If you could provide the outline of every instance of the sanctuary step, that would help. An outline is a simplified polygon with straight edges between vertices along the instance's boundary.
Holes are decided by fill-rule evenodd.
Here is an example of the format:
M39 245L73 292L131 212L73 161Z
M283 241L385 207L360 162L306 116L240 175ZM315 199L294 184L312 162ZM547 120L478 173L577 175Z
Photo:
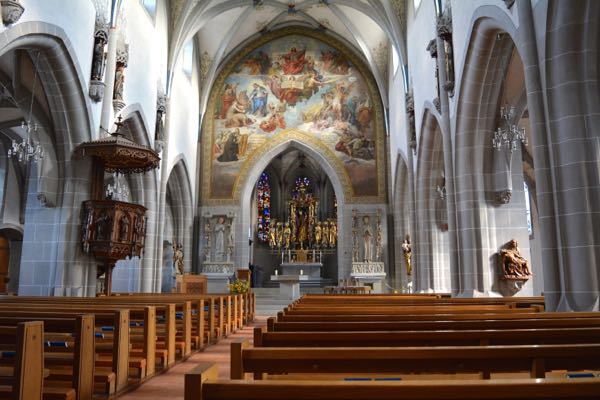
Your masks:
M301 289L312 290L314 289L316 291L310 291L310 293L322 293L322 288L326 286L336 285L336 282L331 279L321 278L319 279L308 279L310 280L300 282ZM268 281L263 283L263 288L278 288L279 286L276 282Z
M280 311L291 303L290 299L281 298L278 285L273 285L273 287L252 288L256 295L256 315L261 316L275 316L278 311ZM302 284L300 289L301 295L308 293L313 293L322 294L323 292L321 287L304 287Z

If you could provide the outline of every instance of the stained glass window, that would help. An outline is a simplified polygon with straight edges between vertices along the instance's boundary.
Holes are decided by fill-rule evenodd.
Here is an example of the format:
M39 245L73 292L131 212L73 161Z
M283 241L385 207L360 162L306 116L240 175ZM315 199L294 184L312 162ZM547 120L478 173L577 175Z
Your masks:
M268 234L270 225L271 213L271 189L268 174L263 172L260 177L257 186L257 205L258 209L257 228L258 239L262 242L268 242Z
M528 234L531 236L533 233L533 228L531 215L530 200L530 194L527 183L525 181L524 183L525 201L527 222Z
M306 190L306 194L310 194L311 193L310 186L310 179L306 177L298 177L295 182L294 187L292 191L292 195L295 196L299 193L300 186L304 186Z

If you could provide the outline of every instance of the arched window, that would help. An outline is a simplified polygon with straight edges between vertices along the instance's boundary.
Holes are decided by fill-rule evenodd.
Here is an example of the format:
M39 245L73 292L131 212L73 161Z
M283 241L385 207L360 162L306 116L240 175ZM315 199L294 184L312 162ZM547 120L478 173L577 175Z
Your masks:
M269 176L267 173L263 172L260 177L257 186L257 205L258 209L257 232L259 241L264 242L268 242L268 234L270 225L271 213L271 189L269 180Z
M193 64L194 44L192 40L189 40L185 46L183 52L182 68L184 72L188 75L188 77L192 75Z
M529 237L533 234L533 228L531 215L530 198L530 194L527 183L525 181L524 183L524 187L525 201L526 211L527 225Z
M151 17L154 18L156 13L156 5L157 1L155 0L141 0L142 5L144 6Z
M298 177L295 182L294 187L292 191L292 196L294 196L298 195L300 187L304 186L306 190L305 191L306 194L311 194L310 185L311 183L309 178L305 177Z

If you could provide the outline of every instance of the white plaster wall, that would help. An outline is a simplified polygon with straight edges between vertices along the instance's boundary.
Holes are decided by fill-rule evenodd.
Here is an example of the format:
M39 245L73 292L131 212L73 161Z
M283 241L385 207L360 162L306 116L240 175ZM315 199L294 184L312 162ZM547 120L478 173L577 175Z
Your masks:
M391 178L389 182L396 182L396 168L398 152L402 152L405 156L407 152L407 126L405 102L404 89L404 81L400 67L390 81L390 88L389 99L390 103L389 112L389 143Z
M198 68L195 64L190 78L182 69L182 62L183 54L181 54L178 61L175 66L172 89L170 94L169 123L168 159L169 173L179 158L183 157L186 166L191 180L190 184L193 198L193 204L196 197L196 181L194 177L196 173L196 154L198 143L199 119L199 97Z
M460 79L464 66L465 59L469 44L469 36L473 26L474 14L478 8L485 6L496 6L498 10L507 14L518 29L518 8L516 4L509 10L502 0L452 0L453 40L455 71L456 80L455 89L455 93L460 93ZM455 95L450 101L450 112L451 118L454 118L456 111L456 100L459 96ZM433 8L433 1L423 0L423 4L432 3Z
M421 4L415 16L412 2L410 2L407 11L407 47L410 83L414 91L415 117L415 123L418 141L420 139L420 135L425 102L433 100L437 95L437 89L435 77L435 60L431 58L426 48L430 40L434 38L436 34L435 27L435 12L433 0L422 0Z

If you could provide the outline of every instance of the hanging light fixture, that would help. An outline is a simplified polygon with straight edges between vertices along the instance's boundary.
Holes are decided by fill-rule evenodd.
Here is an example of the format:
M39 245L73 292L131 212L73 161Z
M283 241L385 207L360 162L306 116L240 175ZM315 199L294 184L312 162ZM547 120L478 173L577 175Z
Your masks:
M32 121L32 111L37 81L37 69L39 56L39 52L38 52L35 59L34 66L34 79L32 87L32 92L28 117L27 121L23 121L21 127L25 134L21 141L12 140L12 144L7 153L9 157L14 157L20 162L28 163L30 160L36 162L40 161L44 156L44 150L40 143L33 138L37 135L38 124Z
M494 133L492 140L492 147L499 151L505 146L508 147L511 153L517 149L519 144L528 145L525 133L525 129L518 126L511 122L515 115L515 106L505 107L501 107L500 111L501 121L498 128Z

